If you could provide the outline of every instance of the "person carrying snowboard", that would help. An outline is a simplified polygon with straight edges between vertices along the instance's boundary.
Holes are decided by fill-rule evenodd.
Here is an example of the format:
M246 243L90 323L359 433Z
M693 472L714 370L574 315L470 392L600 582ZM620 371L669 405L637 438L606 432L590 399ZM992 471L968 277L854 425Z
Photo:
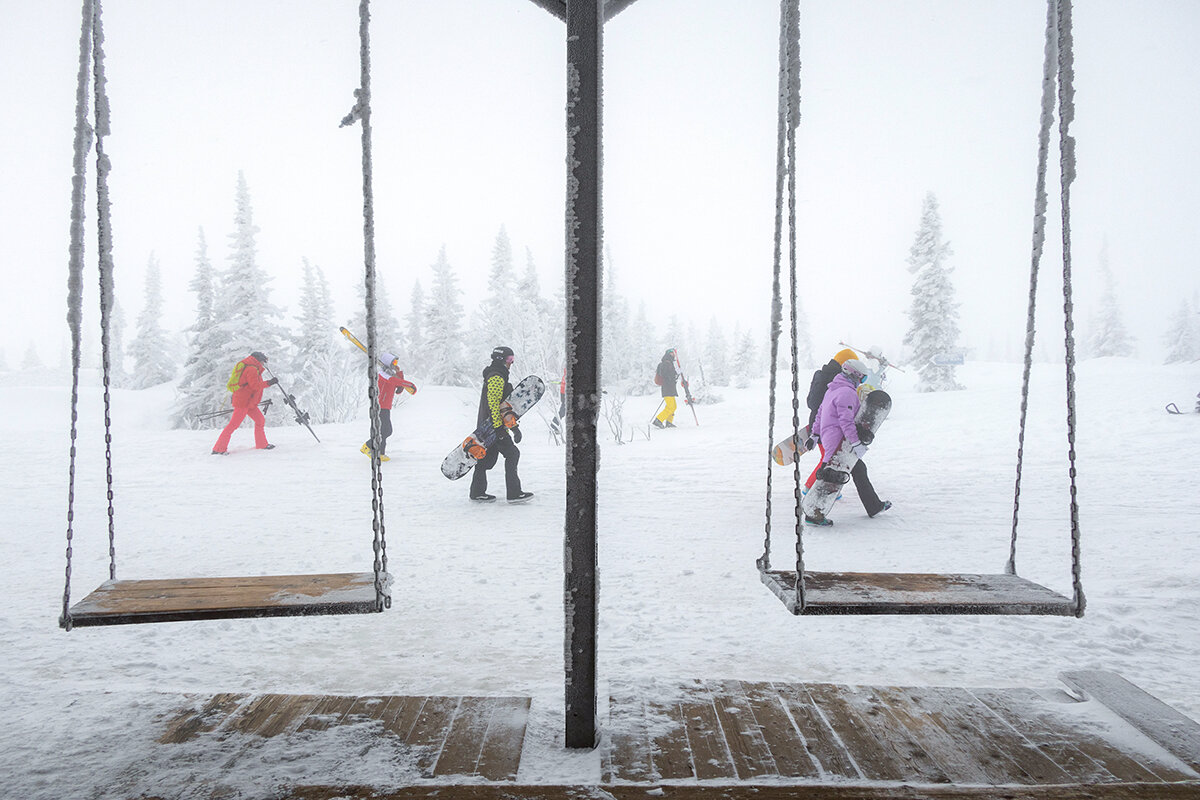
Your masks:
M857 355L853 349L842 349L828 363L814 373L807 398L807 404L810 410L809 425L812 432L816 435L815 418L832 380L842 373L843 364L852 359L857 360ZM865 462L860 458L852 469L851 474L858 495L869 517L873 517L889 509L893 504L889 501L881 501L870 480ZM822 464L819 464L806 481L805 488L811 488L816 479L816 473ZM822 463L825 459L826 448L824 442L818 441Z
M651 423L657 428L675 428L673 421L677 407L677 390L676 383L679 377L675 364L676 352L673 348L665 352L656 370L655 377L655 383L660 386L664 404L663 410L658 413Z
M395 395L402 390L414 395L417 390L416 385L405 379L403 373L398 366L398 358L390 353L385 352L380 355L377 373L377 380L380 410L379 415L378 452L381 461L389 461L386 451L387 440L394 430L390 418ZM366 455L372 456L371 440L367 440L359 450ZM390 367L383 367L385 362Z
M508 376L515 358L513 349L505 346L498 346L492 350L490 364L484 369L477 424L481 426L489 421L496 434L495 440L484 456L475 466L469 493L471 500L478 502L493 502L496 496L487 493L487 471L496 464L501 453L505 460L506 499L510 503L519 503L529 501L534 493L523 491L517 471L520 453L516 445L521 441L521 433L515 419L506 421L501 411L501 405L513 391Z
M232 392L233 415L221 433L212 450L213 455L226 455L232 434L248 415L254 423L255 445L257 449L273 449L274 445L268 443L265 432L265 418L259 406L265 388L279 383L277 378L263 379L263 373L268 360L266 355L259 351L254 351L235 366L226 387Z

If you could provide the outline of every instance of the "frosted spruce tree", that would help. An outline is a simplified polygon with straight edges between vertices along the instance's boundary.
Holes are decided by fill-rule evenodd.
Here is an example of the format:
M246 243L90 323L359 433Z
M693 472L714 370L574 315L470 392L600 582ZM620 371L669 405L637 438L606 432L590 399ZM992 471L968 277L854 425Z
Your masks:
M730 382L728 353L729 349L728 342L717 318L713 316L710 320L703 355L706 383L716 386L728 386Z
M45 367L38 353L35 343L31 341L24 355L21 365L21 370L26 373L31 372L43 371Z
M173 428L202 428L223 427L225 421L220 419L198 420L197 415L229 407L225 384L234 366L225 360L226 345L231 337L229 328L218 318L216 309L219 278L209 258L204 230L200 228L194 259L195 269L188 288L195 294L196 315L193 323L185 330L188 346L188 353L177 389L176 401L172 414Z
M432 385L467 386L475 384L475 370L466 367L462 350L462 327L463 307L461 301L462 292L458 285L458 279L446 256L446 249L443 244L436 261L432 266L433 274L432 289L425 312L424 327L426 334L426 378ZM474 356L473 361L479 361L481 371L493 345L489 345L487 350Z
M601 300L602 372L602 385L608 389L627 393L631 385L646 381L645 376L634 374L633 365L634 361L630 336L630 317L628 301L620 294L615 264L610 251L606 246L604 265L605 273Z
M133 372L128 385L134 389L142 389L158 385L171 380L175 377L177 366L171 354L166 333L161 324L163 305L161 270L158 260L152 252L147 265L145 277L145 296L143 309L138 315L136 335L130 345L129 354L133 361Z
M475 314L472 334L473 352L489 353L494 346L502 344L512 347L523 357L518 347L514 344L519 322L519 312L517 300L517 283L510 240L505 227L501 227L494 241L486 293Z
M129 386L130 377L125 364L126 353L124 343L126 324L125 314L122 306L119 301L114 298L114 304L111 314L109 340L111 380L112 387L124 388Z
M254 224L249 191L243 173L239 171L236 190L234 230L229 236L229 266L225 272L217 295L216 314L229 333L229 339L223 343L221 357L229 371L252 351L262 351L270 360L269 367L274 371L287 368L288 354L281 349L286 333L280 322L282 311L269 301L271 278L258 263L256 237L260 229ZM226 391L223 381L219 388L222 393Z
M1170 324L1164 336L1166 354L1164 363L1186 363L1200 360L1200 313L1188 300L1184 299L1171 318Z
M526 267L517 284L514 344L510 344L524 363L521 374L537 374L548 382L560 377L563 360L563 342L562 325L553 313L552 304L542 296L539 277L532 252L526 247Z
M303 408L308 411L315 423L343 422L353 419L359 407L359 398L367 396L363 389L366 358L357 348L347 346L334 321L333 303L327 280L322 270L304 259L302 284L296 333L293 343L294 355L291 366L292 381L288 388L303 397Z
M645 303L641 301L630 323L629 332L630 393L639 394L652 393L658 389L653 383L653 377L663 352L657 346L658 338L653 324L649 318Z
M402 369L408 369L408 348L402 327L393 310L386 284L383 276L377 273L375 281L375 313L377 348L382 352L391 352L400 359ZM369 346L366 316L366 285L361 281L356 281L357 301L354 313L348 325L349 329L365 346Z
M426 363L426 340L424 324L426 301L422 286L419 279L414 282L410 298L410 311L407 317L407 327L405 332L408 348L406 373L410 373L415 376L424 376Z
M903 343L911 350L910 362L915 366L918 376L917 388L921 391L944 391L961 389L955 378L955 365L938 363L959 350L958 304L955 300L955 291L950 276L953 270L946 262L952 253L948 243L943 241L938 203L933 193L928 193L924 200L920 225L908 257L908 271L915 276L911 290L912 300L908 314L910 326Z
M759 371L757 348L752 333L748 331L735 331L734 338L734 349L731 366L732 377L734 384L737 388L747 388L753 378L758 377Z
M1124 326L1117 300L1114 278L1108 260L1107 248L1105 244L1100 253L1100 269L1104 285L1098 310L1091 319L1091 333L1088 340L1088 349L1090 357L1128 357L1134 354L1134 342Z

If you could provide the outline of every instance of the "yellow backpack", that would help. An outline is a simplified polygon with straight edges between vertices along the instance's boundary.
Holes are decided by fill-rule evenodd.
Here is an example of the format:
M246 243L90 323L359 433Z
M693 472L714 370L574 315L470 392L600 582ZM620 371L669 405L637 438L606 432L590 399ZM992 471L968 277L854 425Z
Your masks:
M234 367L227 383L227 391L234 392L241 388L240 379L245 366L244 361L239 361Z

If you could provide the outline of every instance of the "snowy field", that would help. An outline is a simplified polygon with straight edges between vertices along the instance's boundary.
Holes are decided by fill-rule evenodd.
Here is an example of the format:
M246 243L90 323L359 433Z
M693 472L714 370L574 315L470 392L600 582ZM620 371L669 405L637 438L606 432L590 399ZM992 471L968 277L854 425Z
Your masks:
M517 694L533 696L522 782L589 782L599 778L599 755L562 750L563 643L562 578L563 460L536 411L526 417L521 473L532 504L477 506L467 500L467 482L449 483L437 470L444 453L473 426L478 390L425 387L394 413L393 461L384 465L389 568L395 578L392 609L383 615L205 622L58 630L64 571L69 394L63 378L35 381L0 373L0 540L5 611L0 617L0 701L8 712L0 733L0 773L7 796L29 798L110 797L125 746L147 749L144 784L169 794L174 780L219 764L154 750L154 720L178 693ZM1164 367L1119 358L1083 362L1078 371L1078 458L1086 616L1082 618L794 618L759 581L753 561L762 553L767 433L765 380L745 390L721 389L724 401L679 413L679 429L603 445L600 479L600 709L609 684L632 681L647 687L695 678L1050 688L1067 668L1112 669L1193 718L1200 718L1200 417L1167 415L1167 401L1191 411L1200 385L1200 364ZM254 452L246 427L235 435L229 458L208 455L217 432L170 431L165 420L173 389L114 393L118 576L128 578L370 571L371 560L370 462L358 452L366 424L320 426L320 445L300 426L269 428L275 451ZM867 458L875 486L895 508L867 519L850 486L833 513L833 528L805 531L806 564L824 570L1002 572L1009 546L1021 366L970 363L958 371L966 392L915 394L906 375L892 373L894 409ZM1039 364L1035 370L1017 563L1020 574L1070 595L1063 367ZM80 599L108 576L101 418L95 374L85 375L72 599ZM302 764L239 763L246 786L302 773L352 782L389 776L368 750L349 741L345 752L312 753ZM775 467L774 564L792 563L791 472ZM658 397L628 398L625 419L649 420Z

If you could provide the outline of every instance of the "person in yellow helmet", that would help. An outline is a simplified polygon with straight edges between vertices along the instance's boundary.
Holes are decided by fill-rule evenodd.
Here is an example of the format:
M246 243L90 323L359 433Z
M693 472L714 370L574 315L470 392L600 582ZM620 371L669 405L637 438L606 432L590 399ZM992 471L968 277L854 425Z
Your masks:
M825 365L814 373L807 398L807 404L810 410L809 425L813 424L814 420L831 382L837 375L842 374L843 366L847 361L858 359L858 355L854 350L847 348L840 351ZM860 499L869 517L873 517L889 509L893 503L880 499L869 478L865 462L860 458L851 470L851 476ZM816 474L825 460L825 447L819 443L821 458L813 472L806 481L805 490L811 488L816 479Z

